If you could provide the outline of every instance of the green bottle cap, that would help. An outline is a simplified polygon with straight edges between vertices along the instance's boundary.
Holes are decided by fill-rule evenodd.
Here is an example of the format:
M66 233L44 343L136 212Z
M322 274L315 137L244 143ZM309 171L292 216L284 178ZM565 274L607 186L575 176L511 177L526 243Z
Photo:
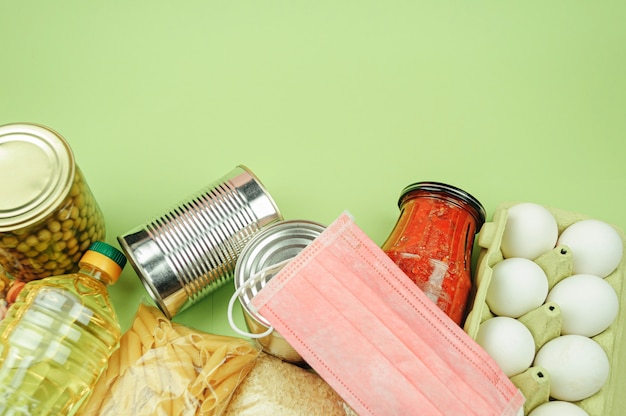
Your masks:
M100 241L94 241L88 249L102 254L108 257L112 260L122 269L123 269L127 261L126 256L120 251L114 247L104 242Z

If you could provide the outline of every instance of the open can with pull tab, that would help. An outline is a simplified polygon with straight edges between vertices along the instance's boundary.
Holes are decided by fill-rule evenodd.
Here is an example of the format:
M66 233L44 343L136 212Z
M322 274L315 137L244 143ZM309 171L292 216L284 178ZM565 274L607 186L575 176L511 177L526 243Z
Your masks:
M266 352L293 364L305 365L304 359L287 342L277 331L272 330L269 322L251 307L251 302L254 297L265 285L275 275L292 259L298 254L325 230L324 226L315 222L303 220L289 220L276 223L263 230L252 238L243 249L235 268L234 284L236 289L230 307L235 299L238 299L242 307L244 319L250 334L245 334L254 337ZM237 329L232 322L232 313L229 313L233 329L243 334L243 332Z

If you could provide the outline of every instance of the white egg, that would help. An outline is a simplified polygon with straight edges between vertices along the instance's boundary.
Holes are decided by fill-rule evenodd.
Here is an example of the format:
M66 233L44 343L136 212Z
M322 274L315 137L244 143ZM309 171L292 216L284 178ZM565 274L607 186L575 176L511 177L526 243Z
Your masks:
M576 222L569 226L562 232L557 241L557 245L565 245L569 247L571 251L573 264L573 274L578 274L583 273L596 275L603 278L609 275L618 267L623 255L623 243L621 238L617 231L611 226L605 222L593 219L588 219Z
M564 401L549 401L538 406L529 413L528 416L590 416L587 412L580 407L572 403Z
M547 276L540 266L527 258L516 257L505 259L492 267L493 272L486 295L486 301L491 311L496 315L516 318L542 305L546 299L549 288Z
M538 351L533 365L542 367L546 370L550 378L550 396L557 400L572 401L582 400L598 392L605 383L608 377L610 366L608 358L602 347L593 339L579 335L563 335L549 341Z
M533 337L527 327L515 319L508 317L494 317L487 320L480 324L476 337L476 341L494 360L508 377L518 374L529 368L533 360L535 353L535 346Z
M562 334L575 334L592 337L602 332L610 326L617 316L619 307L619 298L612 286L603 278L589 274L577 274L565 278L555 285L547 296L547 300L555 303L560 307L562 320Z
M501 250L505 258L516 257L523 257L533 260L555 247L558 237L558 225L555 218L547 208L535 203L526 202L514 205L507 210L508 214L501 242Z

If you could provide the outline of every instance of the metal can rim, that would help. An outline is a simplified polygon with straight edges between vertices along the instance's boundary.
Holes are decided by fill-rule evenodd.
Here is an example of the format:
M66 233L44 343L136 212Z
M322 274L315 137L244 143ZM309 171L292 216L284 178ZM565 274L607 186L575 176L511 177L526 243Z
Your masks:
M294 257L320 234L324 231L325 226L317 222L306 220L283 220L265 228L253 237L244 247L236 264L234 274L234 283L236 291L251 277L250 273L258 273L264 268L270 267L280 262L275 259L270 260L271 254L277 254L280 246L273 245L274 251L268 251L268 247L280 239L281 233L299 232L300 244L288 253L284 251L289 257L285 258L280 256L278 260L288 260ZM244 290L239 294L238 299L245 313L263 326L270 327L269 322L257 312L251 309L249 305L251 299L274 275L270 275L257 284L251 290ZM258 270L250 270L252 262L260 257L265 261ZM301 244L304 239L309 241L305 244ZM281 242L289 241L288 237Z
M250 177L254 179L256 185L265 197L272 208L272 215L266 218L262 217L258 219L259 221L259 226L262 227L266 226L275 222L274 217L278 218L279 222L283 220L283 215L281 211L276 202L264 184L260 179L247 165L243 164L238 164L235 169L239 168L247 173Z
M22 197L13 197L12 206L0 206L0 232L10 231L30 226L44 219L54 211L70 193L76 170L74 155L72 150L67 141L57 132L42 125L30 123L14 123L0 126L0 147L4 145L7 154L0 158L0 172L12 170L11 164L19 163L19 157L28 158L38 158L39 162L48 162L49 175L47 183L39 178L39 185L32 185L32 181L36 179L14 174L14 180L31 181L31 186L27 187L23 184L11 182L11 188L31 189L30 194ZM4 201L9 201L8 196L1 196ZM15 148L13 153L9 150L7 146ZM2 162L3 157L6 162L3 169ZM34 153L29 156L29 151Z

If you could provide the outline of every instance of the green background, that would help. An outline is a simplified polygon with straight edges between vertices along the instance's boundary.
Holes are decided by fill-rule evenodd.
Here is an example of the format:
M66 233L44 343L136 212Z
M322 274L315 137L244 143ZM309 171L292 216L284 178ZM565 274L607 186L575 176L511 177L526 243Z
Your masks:
M357 224L378 244L382 244L398 217L397 200L402 187L420 180L442 181L462 188L479 198L490 216L502 201L530 201L595 217L626 229L626 4L622 1L487 1L465 2L433 1L132 1L45 1L1 0L0 5L0 123L37 122L59 131L69 142L107 221L107 241L117 246L116 237L158 215L242 163L254 171L271 193L286 219L305 219L329 224L345 209L352 213ZM209 332L231 334L224 309L233 290L230 284L177 316L175 320ZM124 330L129 326L139 302L148 297L130 265L111 291ZM235 316L242 323L238 307Z

